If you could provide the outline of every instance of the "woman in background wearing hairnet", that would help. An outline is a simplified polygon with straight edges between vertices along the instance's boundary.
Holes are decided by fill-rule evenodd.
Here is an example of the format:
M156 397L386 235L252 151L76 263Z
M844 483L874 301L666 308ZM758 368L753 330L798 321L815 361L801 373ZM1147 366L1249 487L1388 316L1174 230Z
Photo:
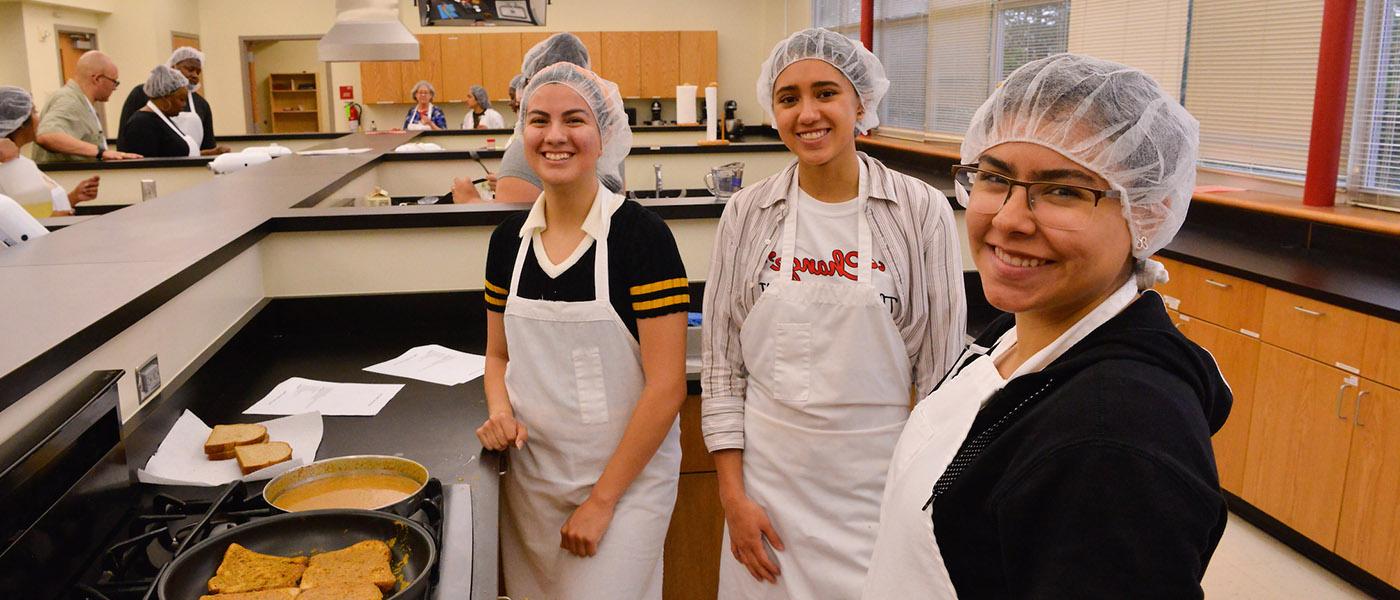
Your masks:
M660 599L663 546L677 492L680 452L677 414L685 396L685 335L688 285L676 243L664 222L648 210L601 185L630 147L631 134L617 86L574 64L560 62L535 74L522 97L523 117L516 127L520 145L545 187L531 210L508 218L496 230L489 244L486 271L487 340L485 386L490 417L476 431L484 448L511 452L510 468L503 478L501 543L506 592L514 598L561 599Z
M1084 56L1059 54L1017 68L974 115L954 173L959 200L966 206L969 243L989 303L1006 312L967 349L935 392L915 409L900 439L890 470L865 598L1201 598L1199 582L1227 521L1209 438L1228 416L1232 397L1211 356L1176 330L1151 285L1167 280L1164 268L1149 257L1171 240L1184 220L1194 184L1199 123L1140 70Z
M879 124L876 112L889 83L876 56L839 33L809 28L779 43L763 66L757 82L758 98L787 147L797 156L793 165L734 194L721 219L705 293L702 430L715 461L727 527L720 568L720 598L853 598L859 596L873 544L886 468L915 391L927 394L964 343L965 305L956 226L947 198L923 182L894 171L856 149L855 135Z
M39 217L72 215L74 205L94 199L98 192L100 177L95 175L82 181L70 192L41 171L30 158L18 155L17 149L34 141L37 131L39 115L27 90L12 86L0 86L0 138L16 147L15 156L8 158L0 157L0 193L23 205L28 212Z
M467 100L469 110L462 122L462 129L499 129L505 127L504 119L502 115L492 107L486 89L480 85L473 85Z
M195 140L199 146L201 155L212 156L229 152L231 148L217 144L213 128L212 111L208 102L198 92L202 83L204 54L199 50L188 46L183 46L173 51L166 64L180 72L188 81L189 97L188 108L171 119L181 131ZM119 128L137 111L141 109L150 99L146 93L143 84L136 84L123 104L119 124Z
M189 93L187 78L177 70L165 65L157 65L143 85L146 94L151 98L142 109L135 112L121 127L118 146L122 151L140 154L146 157L196 157L200 155L199 145L192 136L184 132L172 119L187 108Z
M433 130L441 130L447 128L445 115L441 109L433 105L431 101L435 98L435 89L429 81L421 80L412 87L410 95L416 103L405 116L403 128L410 131Z

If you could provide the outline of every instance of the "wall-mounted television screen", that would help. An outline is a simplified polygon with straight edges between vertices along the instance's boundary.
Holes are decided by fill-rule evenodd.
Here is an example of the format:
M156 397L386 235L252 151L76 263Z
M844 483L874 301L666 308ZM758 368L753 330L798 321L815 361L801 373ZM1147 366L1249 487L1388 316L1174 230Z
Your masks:
M417 0L421 26L449 26L453 27L474 26L542 26L546 24L546 14L549 0Z

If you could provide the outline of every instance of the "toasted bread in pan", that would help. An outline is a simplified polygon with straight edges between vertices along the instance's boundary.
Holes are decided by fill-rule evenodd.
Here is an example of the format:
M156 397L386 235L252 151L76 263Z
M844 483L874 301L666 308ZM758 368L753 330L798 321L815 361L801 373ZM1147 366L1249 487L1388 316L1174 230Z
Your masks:
M217 569L214 577L208 581L208 590L214 594L225 594L260 591L278 588L296 587L307 567L308 559L304 557L286 557L267 555L252 551L236 543L231 543L225 553L223 560Z
M390 568L390 549L385 542L378 540L366 540L343 549L314 555L301 579L302 590L309 590L324 585L336 583L367 582L374 584L381 592L387 592L393 589L397 581Z

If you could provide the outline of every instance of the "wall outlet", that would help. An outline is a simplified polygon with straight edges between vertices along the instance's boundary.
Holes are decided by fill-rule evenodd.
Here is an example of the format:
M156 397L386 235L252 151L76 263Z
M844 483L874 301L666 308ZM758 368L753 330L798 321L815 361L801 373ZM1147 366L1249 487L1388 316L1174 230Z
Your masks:
M159 370L158 356L153 356L137 369L135 377L138 394L138 405L143 404L161 388L161 378Z

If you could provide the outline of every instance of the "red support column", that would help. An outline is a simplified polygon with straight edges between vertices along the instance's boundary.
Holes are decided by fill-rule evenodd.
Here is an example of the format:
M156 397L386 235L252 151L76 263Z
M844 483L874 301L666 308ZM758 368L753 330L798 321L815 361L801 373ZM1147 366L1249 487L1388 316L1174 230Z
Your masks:
M1347 98L1357 0L1325 0L1315 91L1314 104L1303 202L1310 206L1334 206L1336 192Z
M869 50L873 52L873 34L874 12L874 0L861 0L860 38L863 45Z

